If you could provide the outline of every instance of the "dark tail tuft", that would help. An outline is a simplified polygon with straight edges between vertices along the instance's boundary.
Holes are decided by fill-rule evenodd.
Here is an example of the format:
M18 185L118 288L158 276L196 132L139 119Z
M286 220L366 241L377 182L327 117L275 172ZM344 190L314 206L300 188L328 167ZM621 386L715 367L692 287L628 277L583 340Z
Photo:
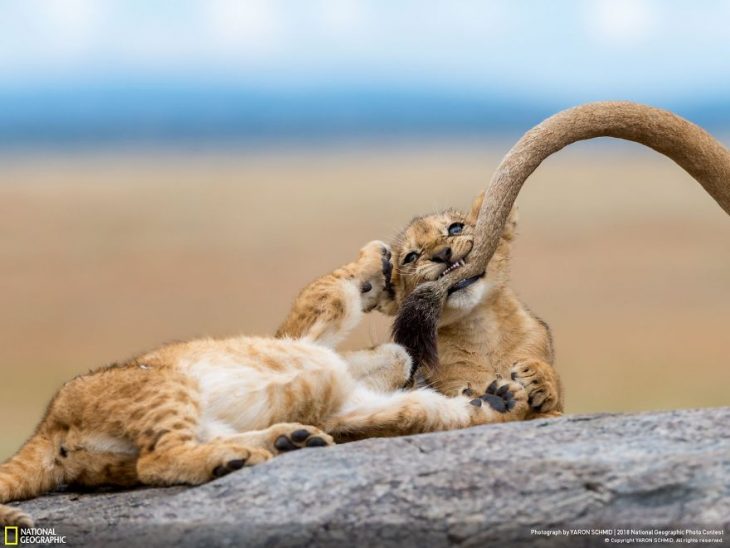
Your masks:
M410 382L415 374L420 366L431 370L436 368L438 363L437 328L444 297L438 283L430 282L421 285L404 301L399 310L393 325L392 332L394 341L404 347L411 356L413 363Z

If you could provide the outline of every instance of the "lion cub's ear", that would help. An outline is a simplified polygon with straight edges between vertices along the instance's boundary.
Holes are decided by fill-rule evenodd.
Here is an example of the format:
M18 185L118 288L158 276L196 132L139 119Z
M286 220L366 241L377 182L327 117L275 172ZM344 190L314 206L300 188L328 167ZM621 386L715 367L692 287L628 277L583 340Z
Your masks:
M503 230L502 237L510 242L515 237L517 224L519 216L517 207L515 206L511 211L508 217ZM481 209L485 196L486 191L482 191L475 199L472 204L470 212L467 218L467 222L473 225L476 224L477 219Z
M516 229L519 217L518 209L515 205L511 210L504 227L502 234L502 238L509 241L513 240L516 235Z

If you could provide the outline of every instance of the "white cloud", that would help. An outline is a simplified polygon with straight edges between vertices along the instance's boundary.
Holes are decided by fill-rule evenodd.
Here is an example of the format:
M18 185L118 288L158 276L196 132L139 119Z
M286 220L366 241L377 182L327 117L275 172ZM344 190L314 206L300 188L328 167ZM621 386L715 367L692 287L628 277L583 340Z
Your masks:
M556 0L552 2L501 0L306 0L0 0L0 85L22 85L26 82L86 79L120 75L124 78L218 78L281 85L314 85L366 81L381 85L433 85L468 90L483 88L505 89L564 96L567 92L626 95L633 91L672 90L676 93L730 85L730 43L727 39L728 1L687 2L683 0Z
M27 6L37 18L44 19L59 34L67 37L71 36L88 35L100 18L99 4L91 0L44 0L32 2Z
M590 35L598 41L614 47L629 47L648 39L651 35L657 13L647 0L594 0L587 4L586 21Z
M203 3L204 20L202 24L206 26L204 30L204 37L217 53L239 58L260 58L277 51L282 45L284 31L282 27L286 14L282 12L280 3L272 0L208 0Z
M326 30L334 34L343 36L351 32L361 29L367 20L365 4L359 0L321 0L316 6L318 14L320 20Z
M23 2L12 2L3 6L5 13L0 15L4 21L0 27L13 50L4 52L16 57L20 63L36 60L49 59L56 63L73 63L89 54L99 38L99 30L102 11L94 0L27 0Z

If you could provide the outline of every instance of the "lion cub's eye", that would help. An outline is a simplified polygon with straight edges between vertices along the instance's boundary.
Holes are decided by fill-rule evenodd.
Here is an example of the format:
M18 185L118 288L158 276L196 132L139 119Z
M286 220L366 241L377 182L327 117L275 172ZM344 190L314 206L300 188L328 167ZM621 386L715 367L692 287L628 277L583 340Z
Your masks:
M462 233L464 227L464 223L452 223L448 228L448 234L451 235L457 235L461 233Z
M405 257L402 262L402 264L406 264L410 263L414 261L419 257L419 253L417 252L409 252Z

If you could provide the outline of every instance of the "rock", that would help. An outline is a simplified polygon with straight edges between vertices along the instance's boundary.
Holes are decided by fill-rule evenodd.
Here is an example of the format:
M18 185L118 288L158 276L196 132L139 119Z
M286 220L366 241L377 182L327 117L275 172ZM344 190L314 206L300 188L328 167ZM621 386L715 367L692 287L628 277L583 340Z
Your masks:
M134 545L155 546L447 546L595 546L631 538L663 535L654 530L669 531L669 538L711 538L730 543L730 408L639 414L595 415L478 427L465 430L390 439L373 439L326 449L304 449L196 488L144 489L96 494L60 493L20 504L36 519L37 527L52 528L71 545L117 547ZM624 535L618 529L641 529ZM614 531L591 534L596 528ZM587 528L587 534L570 531Z

